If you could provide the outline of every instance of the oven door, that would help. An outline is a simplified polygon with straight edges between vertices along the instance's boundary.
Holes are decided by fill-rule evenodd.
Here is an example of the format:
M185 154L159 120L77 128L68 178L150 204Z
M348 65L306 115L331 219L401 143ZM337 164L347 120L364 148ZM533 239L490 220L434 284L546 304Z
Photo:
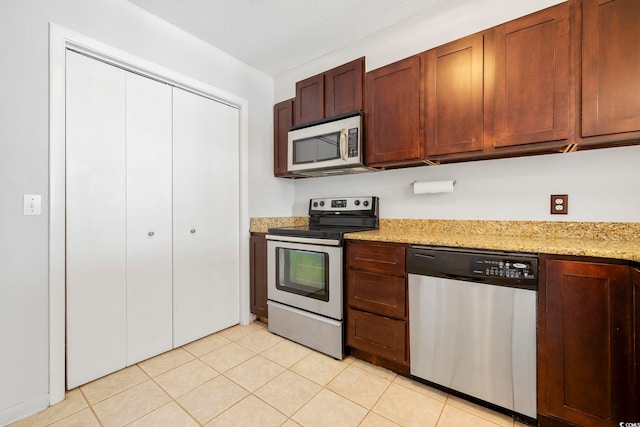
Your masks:
M343 320L342 261L342 248L339 241L327 239L314 239L267 235L268 287L268 299L277 302L337 320Z

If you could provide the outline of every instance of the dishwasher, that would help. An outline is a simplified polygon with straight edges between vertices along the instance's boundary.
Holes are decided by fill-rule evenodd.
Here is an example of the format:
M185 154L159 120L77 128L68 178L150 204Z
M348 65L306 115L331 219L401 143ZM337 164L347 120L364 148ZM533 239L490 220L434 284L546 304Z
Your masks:
M410 372L413 377L448 391L491 404L487 405L518 418L535 419L537 415L536 392L536 351L538 267L537 254L531 254L423 246L414 245L408 249L407 263L409 290Z

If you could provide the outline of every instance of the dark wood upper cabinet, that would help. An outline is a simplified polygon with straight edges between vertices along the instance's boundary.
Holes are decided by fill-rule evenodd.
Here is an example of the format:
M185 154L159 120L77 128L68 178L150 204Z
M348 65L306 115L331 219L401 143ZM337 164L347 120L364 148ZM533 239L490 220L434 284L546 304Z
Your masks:
M433 49L426 52L426 125L425 129L426 153L429 158L440 155L478 151L482 151L484 134L483 117L484 33L473 35Z
M319 120L324 119L324 74L319 74L296 83L295 121L298 125Z
M363 57L329 70L296 83L295 124L304 124L346 113L361 111L363 107L364 57Z
M640 0L570 0L382 67L364 74L364 57L296 83L295 124L303 124L365 108L365 162L367 166L380 169L568 151L583 148L597 148L640 143L640 16Z
M363 107L364 73L365 61L363 57L325 72L325 96L324 100L325 106L325 117L331 117L356 111L361 111Z
M365 110L366 120L366 165L372 167L380 167L422 164L425 157L425 153L422 135L423 119L421 108L423 90L421 76L421 55L416 55L374 70L367 73L365 78L366 96L366 106Z
M581 133L582 137L594 137L607 135L606 141L618 141L634 139L640 139L640 15L640 2L636 0L582 0L582 112Z
M569 3L564 3L495 27L494 108L493 124L494 122L493 147L508 147L541 142L565 140L569 137L569 128L570 80Z
M539 374L538 411L542 416L584 426L617 426L621 420L632 419L636 400L632 374L634 367L633 347L631 270L628 266L598 262L555 259L544 259L542 263L544 278L541 288L539 311L539 349L538 360Z
M288 131L294 122L294 100L290 99L276 104L274 107L274 175L280 177L285 177L290 176L288 172L288 162L287 158L288 142Z

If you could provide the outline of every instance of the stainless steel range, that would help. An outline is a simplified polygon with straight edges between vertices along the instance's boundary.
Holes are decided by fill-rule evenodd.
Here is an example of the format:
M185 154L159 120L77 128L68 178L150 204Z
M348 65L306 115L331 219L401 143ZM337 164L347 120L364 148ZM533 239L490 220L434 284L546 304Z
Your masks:
M343 327L343 279L344 275L343 264L344 254L343 235L348 232L378 229L378 198L373 196L311 199L309 203L309 224L304 226L269 228L267 237L269 331L339 359L343 358L344 350Z

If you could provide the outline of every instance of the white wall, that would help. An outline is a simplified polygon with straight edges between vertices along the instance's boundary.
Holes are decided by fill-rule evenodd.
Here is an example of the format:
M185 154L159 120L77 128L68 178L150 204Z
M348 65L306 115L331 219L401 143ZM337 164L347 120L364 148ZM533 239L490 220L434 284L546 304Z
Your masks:
M392 170L369 174L303 179L295 181L294 215L306 215L308 198L326 196L375 195L380 197L380 213L382 217L393 218L587 221L611 221L640 222L640 174L637 169L640 158L640 146L560 154L473 162ZM442 14L436 17L416 16L410 22L399 25L276 77L274 84L275 100L280 101L295 96L295 82L364 55L368 71L439 45L527 14L557 4L559 0L532 0L524 2L508 0L482 0L463 7L455 0L444 2ZM453 193L426 195L413 195L409 184L414 181L427 181L456 178L458 185ZM569 215L549 215L550 194L569 194Z
M276 102L295 97L295 82L314 75L362 56L366 56L366 72L457 39L562 2L562 0L529 0L525 1L503 0L476 0L469 5L467 0L443 0L441 5L429 12L416 15L411 19L400 23L351 45L277 76L274 83L275 97Z
M603 221L640 222L640 174L637 169L640 158L640 146L627 147L528 157L490 160L434 166L426 166L355 175L304 179L296 181L294 215L307 215L308 198L353 195L374 195L380 197L380 215L384 218L466 219L495 220L574 221ZM415 195L409 184L414 181L435 181L455 179L457 184L453 192L447 193ZM550 215L550 194L569 194L569 215Z
M272 177L272 127L273 79L124 0L15 0L0 2L0 38L4 41L0 53L0 208L0 395L0 425L48 401L48 222L48 89L49 21L247 100L249 105L249 178L250 198L249 215L254 216L252 205L261 205L274 198L293 200L292 184ZM22 194L42 194L42 216L22 216ZM269 208L276 214L290 214L292 201L283 208L273 205Z

